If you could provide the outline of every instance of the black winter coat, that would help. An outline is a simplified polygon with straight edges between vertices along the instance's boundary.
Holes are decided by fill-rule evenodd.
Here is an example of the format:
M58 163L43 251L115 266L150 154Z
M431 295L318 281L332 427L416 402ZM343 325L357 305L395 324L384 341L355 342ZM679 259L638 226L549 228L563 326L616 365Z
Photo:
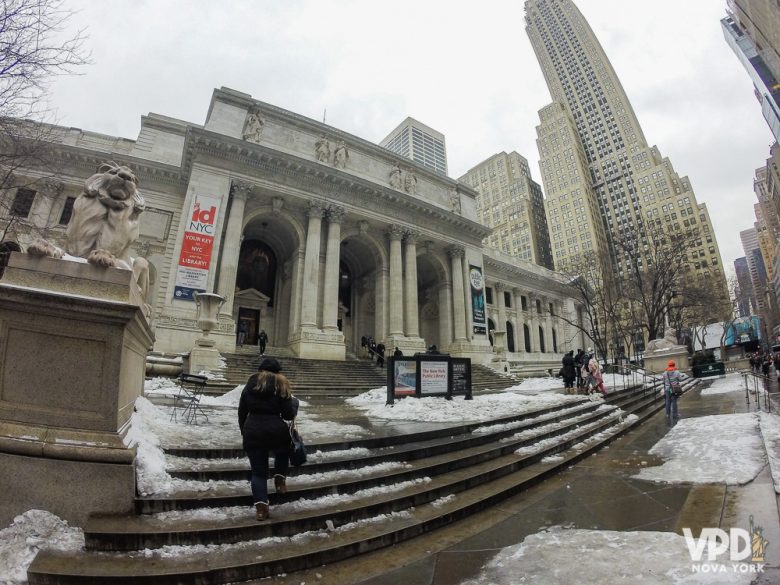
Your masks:
M285 420L294 420L298 410L298 400L291 396L285 399L275 393L261 392L255 389L257 374L250 377L241 394L238 410L238 420L243 439L243 448L263 448L271 450L280 450L289 448L290 442L290 435L288 426Z
M565 380L569 381L573 381L576 377L575 364L574 357L570 355L566 354L562 360L562 375Z

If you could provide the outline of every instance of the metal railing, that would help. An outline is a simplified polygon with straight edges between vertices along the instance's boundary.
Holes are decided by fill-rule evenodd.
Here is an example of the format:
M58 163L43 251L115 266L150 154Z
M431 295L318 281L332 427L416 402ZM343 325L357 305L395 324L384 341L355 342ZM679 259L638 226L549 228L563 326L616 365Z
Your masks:
M639 375L642 379L643 398L651 389L656 401L663 395L663 392L658 392L659 385L661 390L663 390L663 380L662 376L648 372L644 369L633 364L628 363L619 365L620 369L630 371L634 376ZM623 390L627 387L624 374L623 379Z
M766 412L771 412L773 399L772 396L776 395L780 395L780 391L771 392L770 390L772 383L771 377L756 373L751 370L741 370L740 373L743 377L745 389L745 397L748 410L750 410L751 393L756 406L756 411L762 411L762 395Z

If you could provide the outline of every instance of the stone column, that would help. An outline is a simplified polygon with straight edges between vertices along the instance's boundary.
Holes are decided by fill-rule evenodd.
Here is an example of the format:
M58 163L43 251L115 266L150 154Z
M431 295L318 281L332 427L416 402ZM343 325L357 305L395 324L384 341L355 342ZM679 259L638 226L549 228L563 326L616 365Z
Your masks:
M513 288L512 291L516 313L515 332L516 332L515 347L517 352L519 353L527 351L525 347L524 330L523 328L525 323L522 308L522 294L519 288Z
M506 332L506 309L504 295L504 284L501 282L496 282L494 288L496 295L496 300L498 312L498 321L496 330ZM506 336L504 334L503 339L503 345L502 349L506 350L507 346Z
M338 330L339 278L340 244L341 237L340 232L341 223L346 212L344 208L339 206L330 206L327 211L328 228L325 269L325 279L323 295L323 330L334 331Z
M528 313L528 320L531 344L530 352L540 352L540 342L538 328L538 315L536 307L536 297L532 295L528 295L529 308Z
M289 319L288 339L284 341L289 342L289 338L299 330L301 315L300 311L302 300L302 280L301 276L304 259L304 255L300 247L293 253L291 280L290 290L291 296Z
M376 339L381 340L386 340L388 336L387 318L389 306L387 302L388 270L386 267L380 267L375 274L375 288L374 292L375 298L375 313L374 334Z
M50 221L51 212L55 202L60 198L64 188L64 184L59 180L52 178L46 178L41 183L41 187L37 196L36 196L32 210L30 214L30 219L44 228L45 232L48 232L49 228L57 224L57 218Z
M405 250L404 307L404 311L405 333L407 337L419 337L419 316L417 282L416 239L417 233L410 231L406 231L404 236Z
M226 300L222 308L222 314L232 316L236 279L243 229L243 223L246 201L252 189L251 185L234 180L231 187L231 194L232 202L224 238L222 242L222 248L220 258L219 277L217 289L218 294Z
M439 315L439 333L440 343L442 347L448 346L452 341L453 334L452 307L452 288L450 283L445 283L439 287L438 293Z
M403 231L400 226L392 225L386 234L390 241L389 294L389 336L394 337L401 337L404 335L403 326L403 298L402 249L401 240L403 236Z
M465 338L468 342L474 339L473 327L472 298L470 284L470 270L469 263L465 256L465 250L464 248L463 259L461 263L463 288L463 297L465 316L465 321L466 325L465 330Z
M463 259L465 251L462 247L452 246L447 251L451 261L452 285L452 306L455 342L463 342L467 341L466 332L466 310L464 298Z
M306 240L303 275L303 287L301 321L302 328L317 328L317 313L320 257L321 223L324 210L322 204L313 201L309 203L308 215L309 219Z
M547 353L554 353L555 350L553 342L553 318L550 309L550 299L546 297L543 300L543 307L545 318L545 327L546 347Z

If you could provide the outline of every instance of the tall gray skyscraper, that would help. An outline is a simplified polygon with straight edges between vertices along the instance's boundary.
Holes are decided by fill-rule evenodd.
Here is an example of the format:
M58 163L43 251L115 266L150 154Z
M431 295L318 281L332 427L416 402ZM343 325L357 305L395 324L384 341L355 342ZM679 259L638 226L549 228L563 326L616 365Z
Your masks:
M445 175L447 174L447 162L445 138L443 134L408 116L404 121L379 143L379 145Z
M776 140L780 140L780 4L776 0L728 0L730 13L721 23L725 39L737 56L753 82L756 96L761 104L762 112Z
M707 278L725 294L726 285L720 256L706 205L697 201L688 179L677 174L668 158L663 157L657 147L648 145L628 98L613 68L588 23L571 0L525 0L526 28L554 102L540 110L540 125L537 129L540 164L546 197L545 202L555 264L557 269L576 262L581 254L596 251L609 255L614 271L623 272L627 258L617 250L612 240L619 237L646 239L650 226L661 225L675 229L698 228L701 236L688 256L690 267L684 278Z

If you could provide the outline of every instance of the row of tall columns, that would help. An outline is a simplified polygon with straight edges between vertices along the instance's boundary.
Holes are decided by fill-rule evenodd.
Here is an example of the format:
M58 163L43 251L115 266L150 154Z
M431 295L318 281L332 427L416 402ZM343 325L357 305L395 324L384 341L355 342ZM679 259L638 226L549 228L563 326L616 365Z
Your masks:
M225 232L225 236L222 243L219 277L217 287L217 291L226 301L223 307L223 312L232 315L238 265L243 229L243 224L246 202L251 190L251 185L239 182L233 182L231 189L231 195L232 199Z

